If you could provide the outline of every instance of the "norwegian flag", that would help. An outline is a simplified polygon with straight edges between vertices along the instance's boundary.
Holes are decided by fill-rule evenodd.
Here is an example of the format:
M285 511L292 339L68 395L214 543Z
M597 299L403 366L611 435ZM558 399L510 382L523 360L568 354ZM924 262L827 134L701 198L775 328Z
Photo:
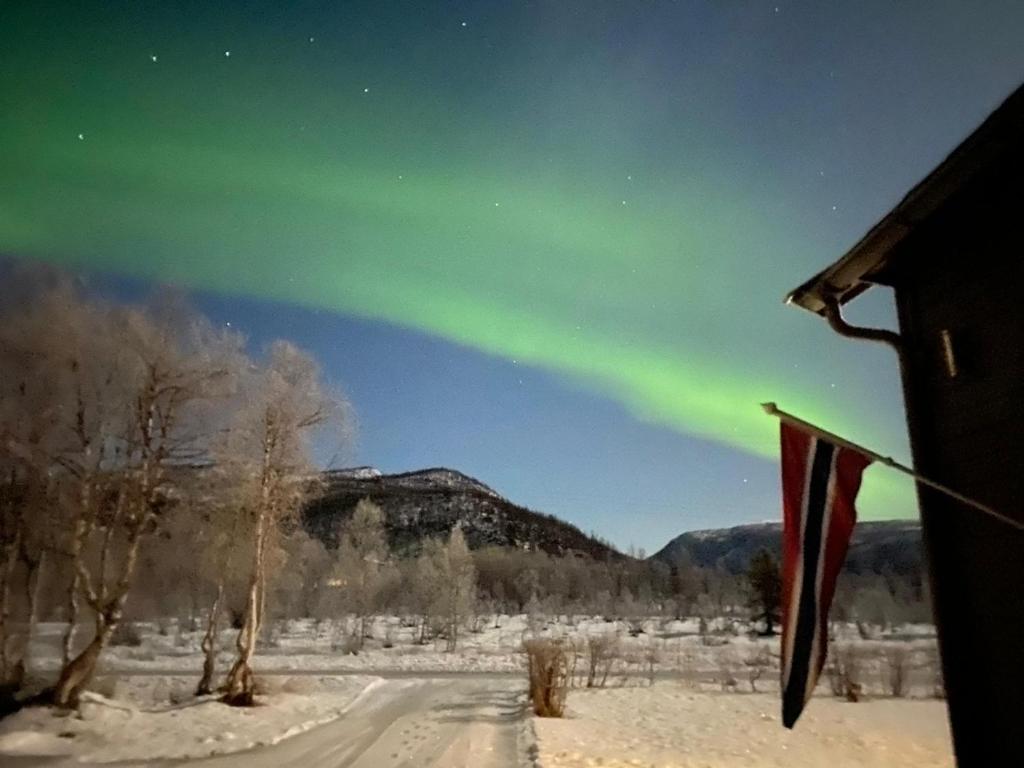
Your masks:
M872 460L860 452L832 444L783 421L781 425L781 455L784 517L783 534L782 652L781 661L782 718L785 727L792 728L814 690L825 661L827 650L827 620L839 571L845 559L856 517L854 502L860 486L863 472Z

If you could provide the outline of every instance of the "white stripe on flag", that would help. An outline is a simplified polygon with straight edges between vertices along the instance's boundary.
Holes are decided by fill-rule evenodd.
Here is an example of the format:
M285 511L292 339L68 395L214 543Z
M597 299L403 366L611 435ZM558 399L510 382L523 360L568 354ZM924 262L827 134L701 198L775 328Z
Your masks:
M815 686L816 681L813 674L821 648L821 590L827 550L828 536L835 493L836 471L836 464L841 451L836 447L833 451L829 469L829 477L821 524L821 536L815 583L815 602L814 631L805 691L805 700L810 698Z
M787 687L792 669L793 651L802 590L803 574L803 546L808 516L809 493L814 459L818 445L817 437L811 437L808 450L804 472L804 487L801 502L800 538L797 549L797 557L792 584L792 590L788 606L788 622L786 630L786 646L783 650L783 691Z

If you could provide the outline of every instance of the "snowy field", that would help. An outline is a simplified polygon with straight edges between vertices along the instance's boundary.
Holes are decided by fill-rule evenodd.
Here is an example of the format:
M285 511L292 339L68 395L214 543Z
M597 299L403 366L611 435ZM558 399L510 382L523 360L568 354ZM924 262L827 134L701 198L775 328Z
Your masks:
M345 622L298 620L277 622L265 630L256 651L255 670L264 674L395 673L519 673L525 668L521 642L528 637L564 638L584 653L588 637L603 636L615 638L611 678L616 681L663 676L683 676L714 685L733 685L749 689L751 672L758 675L755 687L768 689L777 675L778 639L749 636L746 624L725 619L711 620L702 635L698 619L676 620L610 621L592 617L537 618L522 615L491 617L460 636L457 653L446 653L444 640L417 645L414 628L391 616L375 619L362 650L352 653ZM864 639L854 625L834 627L834 645L855 647L863 664L865 693L883 689L887 651L903 650L914 681L908 694L928 696L934 686L935 636L931 625L905 625ZM188 632L172 621L137 623L138 645L115 645L106 650L100 667L103 674L151 673L198 674L202 665L199 631ZM59 641L65 625L41 624L32 648L33 667L41 674L53 674L59 667ZM232 661L235 630L225 629L219 639L218 669L225 671Z
M108 649L80 715L56 715L47 709L30 708L0 722L0 755L64 755L90 762L203 757L274 744L328 721L347 722L352 731L392 740L385 717L361 724L357 721L403 685L426 684L426 690L454 684L449 695L458 701L462 690L473 690L484 706L495 706L488 690L507 702L508 691L525 690L523 639L534 637L560 638L577 653L576 678L565 720L533 720L542 768L606 765L682 766L952 765L943 702L930 698L936 689L934 628L906 625L875 636L853 626L834 627L835 646L856 649L864 701L851 705L830 695L827 678L794 732L785 731L777 720L778 638L756 638L741 622L653 619L626 622L587 617L541 618L522 616L489 617L461 636L457 652L446 652L444 641L416 644L416 629L394 616L375 620L361 650L353 653L347 623L307 620L277 622L264 632L254 666L262 688L258 708L232 709L211 698L197 699L192 693L201 669L200 635L170 621L138 623L135 635ZM436 722L452 749L470 749L487 732L471 720L438 720L433 710L411 711L398 695L393 706L405 718L425 723ZM57 669L62 624L42 624L32 644L32 677L51 681ZM612 638L606 688L585 689L588 638ZM906 668L905 698L891 698L888 680L894 650ZM219 638L219 674L229 667L235 631L226 629ZM369 742L367 748L400 756L406 753ZM521 765L527 749L506 764ZM411 679L381 683L379 676ZM438 676L467 682L443 683Z
M717 768L725 766L751 768L854 768L940 768L954 765L944 703L939 701L878 699L853 705L822 694L813 699L792 732L780 725L778 697L764 694L725 694L688 690L678 684L664 681L652 687L632 687L571 692L565 719L534 719L542 768L632 768L636 766L663 768Z

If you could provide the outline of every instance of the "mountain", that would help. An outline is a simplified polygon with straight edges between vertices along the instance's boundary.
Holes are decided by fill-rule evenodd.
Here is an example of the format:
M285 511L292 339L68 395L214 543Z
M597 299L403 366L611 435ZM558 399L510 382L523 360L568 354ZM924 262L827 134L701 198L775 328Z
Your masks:
M720 566L733 573L744 572L752 555L763 547L780 557L782 524L772 522L682 533L650 558L674 565L685 562L704 567ZM890 571L901 575L918 574L923 570L921 528L917 521L886 521L860 522L855 527L844 570L853 573L879 573Z
M331 546L337 546L339 526L349 518L360 499L370 499L384 511L386 532L393 550L399 553L417 552L423 537L446 537L456 522L460 523L470 548L500 546L544 551L553 555L576 554L600 559L624 557L608 545L585 534L576 527L553 516L542 514L514 504L480 481L452 469L437 468L387 475L369 466L324 472L325 491L304 509L303 522L307 531Z

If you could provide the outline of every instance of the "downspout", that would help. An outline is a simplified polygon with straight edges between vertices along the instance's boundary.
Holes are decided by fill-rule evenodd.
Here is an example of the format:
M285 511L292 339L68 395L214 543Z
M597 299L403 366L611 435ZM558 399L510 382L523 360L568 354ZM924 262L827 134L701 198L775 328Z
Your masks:
M830 327L838 334L849 338L879 342L887 344L895 350L902 366L904 359L904 350L901 337L898 333L884 329L870 328L851 325L843 318L840 305L835 295L824 295L820 297L824 304L824 315Z

